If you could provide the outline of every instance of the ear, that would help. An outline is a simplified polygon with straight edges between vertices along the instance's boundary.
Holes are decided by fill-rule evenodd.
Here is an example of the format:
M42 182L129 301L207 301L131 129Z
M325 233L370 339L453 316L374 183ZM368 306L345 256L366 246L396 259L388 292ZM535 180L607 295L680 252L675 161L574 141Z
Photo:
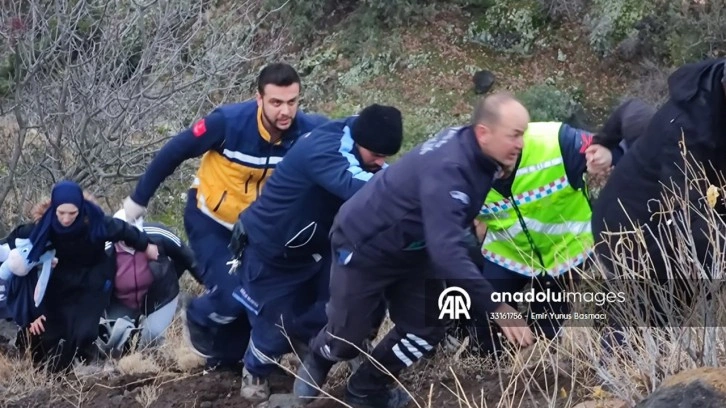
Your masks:
M261 95L258 90L256 93L256 99L258 107L261 107L262 105L262 95Z
M476 124L473 129L475 134L476 138L480 143L486 141L487 137L491 131L490 131L489 127L483 124Z

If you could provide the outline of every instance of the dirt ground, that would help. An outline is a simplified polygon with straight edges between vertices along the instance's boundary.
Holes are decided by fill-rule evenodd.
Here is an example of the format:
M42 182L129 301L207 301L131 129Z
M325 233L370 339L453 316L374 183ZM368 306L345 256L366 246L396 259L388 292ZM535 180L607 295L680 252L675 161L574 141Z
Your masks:
M289 407L278 403L285 401L284 394L291 393L294 376L280 372L273 377L271 386L274 396L269 405L252 404L240 396L241 373L229 370L209 371L199 368L188 372L163 370L159 373L124 375L117 372L90 376L85 379L78 379L71 375L50 385L35 384L19 399L14 395L11 401L0 383L0 407L14 408L49 407L150 407L189 408L193 407L208 408L216 407L263 408ZM482 403L482 395L489 405L495 407L502 397L499 374L494 370L471 376L476 378L453 378L445 373L439 361L422 361L420 365L407 374L402 381L419 402L419 407L456 407L467 406L455 392L473 402L471 406L487 406ZM333 397L343 399L346 368L332 374L332 390L327 390ZM546 405L546 401L520 395L514 398L516 407L532 408ZM306 406L310 408L326 408L346 406L328 397L323 398ZM4 336L0 338L0 357L16 355L15 349L8 344L9 339ZM28 369L16 364L13 369L20 375ZM418 406L412 402L409 407Z
M258 406L241 398L239 394L240 382L240 374L227 371L202 374L183 375L175 377L171 375L135 376L127 375L104 381L95 380L87 382L81 392L75 391L53 394L44 390L40 390L16 402L2 405L9 408L46 407L51 406L61 408L82 406L90 408L103 407L125 407L130 406L184 408L198 407L203 408L224 407L252 408ZM440 407L461 407L460 400L445 388L455 389L456 385L452 381L447 384L434 387L429 404L428 391L418 398L421 406ZM499 394L498 385L495 381L471 381L463 381L460 385L470 399L478 403L483 392L489 400ZM272 392L289 393L292 387L293 377L276 377L272 383ZM306 406L310 408L328 408L345 406L327 397ZM522 408L542 406L535 401L521 403ZM343 390L341 385L331 394L338 398L342 398ZM273 408L279 405L271 405L267 408ZM414 407L413 401L409 406Z

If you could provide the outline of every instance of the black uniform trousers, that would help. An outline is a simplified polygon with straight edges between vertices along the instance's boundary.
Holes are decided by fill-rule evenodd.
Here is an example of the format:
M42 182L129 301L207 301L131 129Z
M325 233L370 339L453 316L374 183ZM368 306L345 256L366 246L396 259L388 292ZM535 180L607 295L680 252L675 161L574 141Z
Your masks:
M383 265L347 251L351 246L344 241L335 231L332 236L333 257L330 280L330 298L326 311L328 318L327 326L311 341L311 350L320 357L332 361L342 361L355 358L370 334L379 325L382 302L387 303L390 318L395 325L376 346L369 355L394 377L423 357L433 354L436 346L443 338L445 333L445 323L433 324L438 318L437 298L426 294L427 279L432 277L431 268L418 266L407 269ZM369 359L363 363L350 380L351 386L361 392L378 391L393 383L393 378L377 368Z

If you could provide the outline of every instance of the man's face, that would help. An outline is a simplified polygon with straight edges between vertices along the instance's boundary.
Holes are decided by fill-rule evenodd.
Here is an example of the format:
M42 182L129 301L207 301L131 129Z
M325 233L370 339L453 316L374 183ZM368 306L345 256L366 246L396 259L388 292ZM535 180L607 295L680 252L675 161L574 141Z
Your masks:
M529 114L521 104L511 101L504 104L500 108L500 119L497 124L491 125L477 124L475 127L475 133L480 146L483 152L491 157L498 162L507 170L513 169L516 164L523 147L523 135L528 126L529 120Z
M270 130L285 131L291 126L296 114L298 108L300 88L299 84L296 83L285 87L270 84L264 85L263 94L257 94L257 103L262 109L262 113L264 125Z
M369 150L361 146L357 146L362 162L361 164L366 171L374 173L380 170L384 166L385 161L388 156L376 153Z

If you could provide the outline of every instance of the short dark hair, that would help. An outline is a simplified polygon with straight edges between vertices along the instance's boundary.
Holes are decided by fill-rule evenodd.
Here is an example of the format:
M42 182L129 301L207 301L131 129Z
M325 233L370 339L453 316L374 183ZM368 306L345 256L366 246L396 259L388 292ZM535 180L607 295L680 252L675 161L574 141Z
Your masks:
M260 72L257 79L257 89L260 95L264 94L264 87L269 84L285 87L296 83L300 84L301 82L300 78L296 70L290 65L286 63L280 62L270 64L264 67Z
M511 101L520 102L511 92L502 91L480 98L477 103L472 118L471 123L472 125L485 124L490 126L498 124L501 116L500 110L502 105Z

